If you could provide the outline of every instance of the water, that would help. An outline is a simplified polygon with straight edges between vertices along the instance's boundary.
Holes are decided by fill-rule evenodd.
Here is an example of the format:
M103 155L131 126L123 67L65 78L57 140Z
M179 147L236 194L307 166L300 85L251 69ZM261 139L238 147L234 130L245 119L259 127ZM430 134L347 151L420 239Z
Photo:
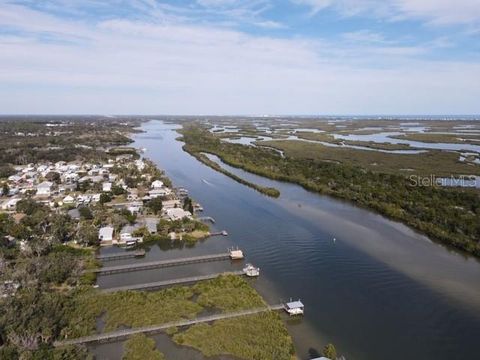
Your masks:
M335 139L349 140L354 141L370 141L380 143L403 144L407 144L414 148L435 149L439 150L472 151L480 153L480 145L448 143L431 143L394 138L391 136L396 136L403 135L403 132L383 132L379 133L365 135L351 134L348 135L334 134Z
M176 185L189 189L190 193L205 209L204 215L215 217L217 230L227 229L229 236L209 239L190 249L176 249L165 251L154 245L144 261L219 252L235 244L245 251L248 261L261 268L261 276L251 282L269 303L277 303L279 299L300 298L307 305L304 319L285 320L300 359L308 359L319 352L326 343L333 342L339 351L350 359L360 360L433 359L478 359L478 340L480 336L480 264L477 260L450 250L429 240L406 227L348 203L310 193L296 185L269 180L228 167L232 171L248 180L267 186L274 186L282 192L279 199L268 198L203 165L181 150L182 143L175 140L179 135L171 130L174 126L155 121L144 124L145 133L137 135L135 146L148 148L147 155L166 171ZM98 282L104 287L212 272L235 269L239 265L228 261L192 266L133 273L101 277ZM121 344L99 345L96 353L105 353L105 345L118 350ZM198 353L182 355L182 359L198 359Z

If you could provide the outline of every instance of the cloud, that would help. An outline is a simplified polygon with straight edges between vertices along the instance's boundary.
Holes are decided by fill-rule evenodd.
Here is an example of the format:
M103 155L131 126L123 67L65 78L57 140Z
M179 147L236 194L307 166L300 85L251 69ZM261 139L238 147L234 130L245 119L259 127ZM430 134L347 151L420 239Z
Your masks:
M433 24L443 25L452 24L466 24L468 25L480 23L480 1L476 0L290 0L294 3L309 6L314 14L326 8L333 9L347 16L353 16L361 14L391 19L391 20L410 19L421 19Z
M221 114L248 113L464 113L479 112L480 85L474 80L480 78L480 64L474 62L429 60L424 58L432 49L424 44L406 46L388 41L381 34L365 31L346 34L343 40L284 38L245 33L237 29L180 21L162 21L150 16L121 16L97 19L77 17L75 21L28 7L10 4L0 6L0 27L10 29L8 34L0 33L0 110L7 113L172 113L182 114L209 113ZM55 41L45 40L54 34Z

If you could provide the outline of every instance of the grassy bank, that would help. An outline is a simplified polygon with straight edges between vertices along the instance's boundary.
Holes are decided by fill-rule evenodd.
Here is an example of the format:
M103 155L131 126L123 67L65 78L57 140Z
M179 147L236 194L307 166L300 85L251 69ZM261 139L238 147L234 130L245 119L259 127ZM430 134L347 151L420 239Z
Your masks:
M152 292L140 292L128 291L106 294L91 289L77 294L72 299L69 325L62 330L62 335L67 338L72 338L89 335L97 332L96 325L98 319L102 319L104 332L116 330L122 327L139 327L198 317L201 312L230 312L261 307L266 305L260 295L242 278L234 275L226 275L215 279L198 283L193 286L176 287ZM183 332L174 329L166 333L175 334L175 341L197 348L207 356L216 350L218 354L234 355L246 359L258 358L265 359L290 359L293 352L292 340L279 316L273 313L219 321L207 326L208 331L204 334L201 327L194 326ZM125 346L133 354L137 354L134 350L143 345L150 354L151 346L147 337L134 337ZM205 342L205 337L219 333L223 335ZM265 356L272 353L271 349L276 349L278 356ZM215 349L215 343L222 342L221 348ZM250 354L264 354L259 357L251 357ZM204 342L204 347L196 346Z
M410 178L397 174L400 168L414 169L412 174L441 173L465 173L469 165L457 164L455 159L457 155L445 152L431 152L415 155L398 155L386 154L338 148L331 148L317 144L311 144L299 141L286 141L268 142L268 146L273 146L285 152L286 157L282 158L277 154L266 149L227 143L221 141L197 125L185 125L182 131L186 143L185 148L192 153L208 152L217 155L227 164L272 179L296 183L311 191L329 195L348 200L406 224L441 242L480 256L480 204L478 191L470 189L442 188L435 186L413 186Z
M137 334L125 342L124 349L124 354L121 360L164 360L165 356L161 352L156 349L156 345L154 340L142 334Z
M221 167L220 165L213 161L208 158L205 154L196 152L190 150L189 146L184 146L183 149L194 157L201 162L219 172L220 172L236 181L236 182L254 189L259 192L265 195L276 198L280 196L280 193L277 189L269 187L263 187L243 179Z
M178 344L190 346L199 350L205 355L209 357L230 354L243 359L263 359L290 360L294 358L294 350L292 342L278 314L270 312L242 317L234 319L220 320L212 324L200 324L192 326L186 331L175 334L173 338Z

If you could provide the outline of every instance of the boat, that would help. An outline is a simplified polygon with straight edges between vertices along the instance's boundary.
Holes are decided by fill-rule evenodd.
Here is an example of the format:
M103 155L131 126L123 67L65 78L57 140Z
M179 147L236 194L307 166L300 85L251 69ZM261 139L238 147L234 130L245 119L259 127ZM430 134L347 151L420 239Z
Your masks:
M251 264L246 264L245 268L243 268L243 271L246 276L251 277L255 277L259 276L260 270L261 269L254 266Z
M228 236L228 232L225 230L224 229L221 233L222 236Z

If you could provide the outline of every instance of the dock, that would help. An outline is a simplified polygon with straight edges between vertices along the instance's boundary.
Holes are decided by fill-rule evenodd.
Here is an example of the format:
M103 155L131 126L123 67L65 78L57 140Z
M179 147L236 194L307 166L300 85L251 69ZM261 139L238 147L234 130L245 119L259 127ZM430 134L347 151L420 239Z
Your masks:
M93 335L79 338L60 341L56 341L54 344L55 347L84 344L110 342L122 340L127 338L133 335L142 333L147 334L153 334L161 332L169 328L189 326L201 323L206 323L224 319L233 318L261 313L271 311L275 311L284 309L284 304L279 304L263 307L222 314L211 315L190 320L181 320L158 325L129 329L125 329L107 333Z
M123 259L132 258L142 257L146 254L145 250L141 249L143 250L139 250L132 252L127 252L115 253L111 254L99 255L96 257L98 260L107 261L119 260Z
M200 222L201 221L207 222L208 221L214 224L215 223L215 219L212 217L199 217L197 218Z
M241 271L227 272L196 276L183 278L173 279L155 282L148 283L127 285L118 287L104 289L100 290L105 293L109 293L121 291L134 290L154 290L169 286L178 285L197 282L202 281L213 279L223 275L235 275L240 276L246 274L243 270Z
M207 262L228 260L232 258L230 252L225 253L206 255L194 257L175 259L129 264L105 267L100 268L91 270L88 270L88 272L93 272L102 275L138 271L147 270L159 268L163 268L183 265L190 264Z
M228 236L228 232L225 230L222 231L210 233L209 234L210 237L219 236Z

